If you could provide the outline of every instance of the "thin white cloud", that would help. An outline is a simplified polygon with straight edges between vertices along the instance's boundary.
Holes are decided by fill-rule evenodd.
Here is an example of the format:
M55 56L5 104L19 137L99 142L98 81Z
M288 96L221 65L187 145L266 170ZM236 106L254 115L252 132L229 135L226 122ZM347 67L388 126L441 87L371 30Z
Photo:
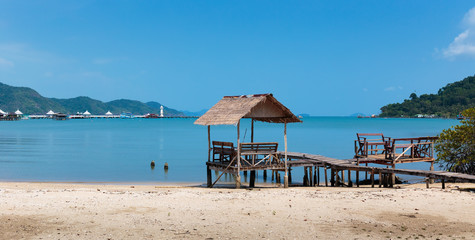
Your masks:
M466 13L462 22L465 28L465 30L457 36L454 39L447 48L442 51L444 57L451 59L461 56L475 57L475 6Z
M14 63L13 62L3 58L0 58L0 67L13 67L14 65Z

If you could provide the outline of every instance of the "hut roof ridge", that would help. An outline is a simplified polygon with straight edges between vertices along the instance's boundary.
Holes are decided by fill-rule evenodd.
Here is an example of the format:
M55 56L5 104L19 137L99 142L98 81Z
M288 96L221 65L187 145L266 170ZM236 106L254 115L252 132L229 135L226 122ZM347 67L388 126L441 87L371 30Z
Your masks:
M297 117L287 108L273 97L273 94L266 94L241 95L237 96L225 96L202 116L194 122L195 124L202 125L234 125L238 123L241 118L251 118L260 121L274 123L282 123L301 122L301 120Z

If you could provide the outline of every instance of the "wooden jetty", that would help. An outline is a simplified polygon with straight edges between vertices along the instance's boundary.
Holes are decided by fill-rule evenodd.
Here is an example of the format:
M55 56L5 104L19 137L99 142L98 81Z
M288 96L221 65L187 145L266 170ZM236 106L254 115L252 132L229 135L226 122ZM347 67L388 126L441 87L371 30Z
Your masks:
M237 188L241 187L241 172L246 176L250 172L249 188L255 186L256 171L263 171L264 178L267 178L267 171L271 172L273 179L280 183L280 172L284 172L284 187L288 187L292 180L291 173L294 168L303 167L304 171L303 182L305 186L319 186L321 171L324 176L325 186L359 186L359 175L362 171L366 176L370 176L372 188L375 184L375 176L378 176L379 186L392 187L395 182L395 174L425 177L428 187L432 179L439 179L445 189L445 181L460 181L475 182L475 175L437 171L433 171L434 154L433 145L434 137L389 139L380 134L357 134L358 139L355 143L355 159L341 160L313 154L291 152L287 152L287 123L302 122L292 112L274 98L272 94L260 94L258 95L234 96L224 97L206 113L194 122L197 124L207 126L208 136L207 186L212 188L225 173L234 174ZM284 124L284 151L278 151L278 142L254 142L254 121ZM233 142L211 141L210 125L237 125L237 146ZM243 117L251 119L251 142L240 143L240 121ZM394 165L408 162L431 162L431 171L402 169L396 169ZM367 166L369 162L393 167L389 168ZM214 181L210 170L221 172ZM352 170L356 176L355 182L352 181ZM367 136L376 137L376 140L369 140Z
M224 97L203 115L195 121L195 124L208 126L208 152L207 173L208 179L207 184L210 188L218 181L222 174L212 183L211 178L211 168L223 172L231 172L235 175L236 183L236 187L239 188L241 184L240 171L250 171L250 184L253 188L255 181L255 172L258 170L280 170L284 171L284 187L288 187L288 171L286 151L287 151L287 123L303 122L287 108L274 98L272 94L259 94L255 95L229 96ZM284 123L284 135L285 151L282 159L277 154L278 143L274 142L268 142L254 143L254 121L259 121L271 123ZM211 125L237 125L237 145L235 149L233 143L227 142L213 142L213 146L211 145L210 130ZM244 118L251 119L251 143L240 143L240 121ZM211 162L211 153L213 157Z

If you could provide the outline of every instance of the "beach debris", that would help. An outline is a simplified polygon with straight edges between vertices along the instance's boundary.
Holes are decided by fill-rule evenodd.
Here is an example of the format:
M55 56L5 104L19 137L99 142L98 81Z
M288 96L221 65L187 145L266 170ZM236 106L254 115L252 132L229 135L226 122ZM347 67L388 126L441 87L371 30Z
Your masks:
M168 170L168 164L169 163L165 162L164 167L165 170Z

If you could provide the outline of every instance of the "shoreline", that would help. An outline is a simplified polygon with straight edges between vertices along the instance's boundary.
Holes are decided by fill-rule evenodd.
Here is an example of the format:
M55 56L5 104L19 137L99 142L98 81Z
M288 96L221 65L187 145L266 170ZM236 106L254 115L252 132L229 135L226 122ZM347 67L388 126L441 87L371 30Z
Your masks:
M148 185L129 185L56 183L0 182L0 239L184 239L276 239L407 239L447 239L475 239L475 193L457 189L475 189L475 184L465 183L447 183L447 189L442 190L440 184L434 184L427 190L424 184L411 184L399 185L395 188L373 188L366 186L358 188L336 187L304 187L276 188L263 187L251 189L213 188L186 186L171 187Z

